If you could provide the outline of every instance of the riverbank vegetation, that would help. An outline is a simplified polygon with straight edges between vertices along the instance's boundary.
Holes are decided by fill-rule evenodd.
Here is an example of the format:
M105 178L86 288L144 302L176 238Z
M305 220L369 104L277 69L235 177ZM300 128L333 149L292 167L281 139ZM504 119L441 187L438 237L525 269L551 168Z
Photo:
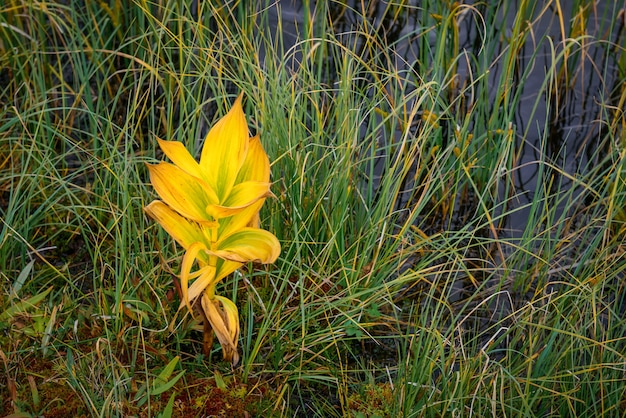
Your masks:
M622 416L626 411L626 308L624 240L626 227L626 55L625 10L616 2L575 1L567 11L560 1L508 0L493 6L446 1L287 2L135 1L70 2L9 0L0 7L0 209L0 416L324 416L378 417L493 416ZM218 292L236 303L240 315L239 364L224 362L217 343L209 356L204 356L202 326L181 305L178 277L183 250L143 210L155 197L145 164L164 160L156 138L180 141L198 158L206 132L227 112L241 93L250 135L258 134L271 162L272 193L261 210L261 226L278 237L283 251L272 266L248 263L218 284Z

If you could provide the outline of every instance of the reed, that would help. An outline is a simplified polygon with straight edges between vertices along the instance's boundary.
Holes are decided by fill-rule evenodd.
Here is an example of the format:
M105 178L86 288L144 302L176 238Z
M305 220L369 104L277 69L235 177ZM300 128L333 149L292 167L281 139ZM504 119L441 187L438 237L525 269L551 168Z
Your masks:
M624 8L579 0L567 11L562 1L504 1L495 7L454 2L318 2L253 4L249 2L89 2L73 7L55 1L31 2L12 0L0 7L0 274L0 370L0 415L215 416L619 416L624 413L624 309L625 97ZM239 365L223 362L217 344L208 356L203 354L202 326L180 306L177 277L183 250L141 209L155 198L145 164L164 160L155 137L182 142L197 157L208 129L228 112L240 92L251 134L259 133L271 164L273 198L268 198L261 212L261 226L278 237L283 251L274 265L247 264L220 283L217 291L235 302L240 313Z

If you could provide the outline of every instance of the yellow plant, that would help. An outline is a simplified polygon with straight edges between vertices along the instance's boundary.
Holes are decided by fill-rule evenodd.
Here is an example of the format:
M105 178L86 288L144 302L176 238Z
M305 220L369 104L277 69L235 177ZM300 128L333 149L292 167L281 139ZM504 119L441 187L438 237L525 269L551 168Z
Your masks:
M241 102L241 94L229 112L212 127L205 140L198 163L181 142L158 140L161 149L173 163L162 162L148 166L152 185L162 200L156 200L145 207L146 212L160 224L186 251L181 266L182 303L192 312L192 305L199 297L201 309L222 346L224 359L236 364L239 359L237 348L240 327L236 305L228 299L214 294L218 282L247 262L274 263L280 252L280 244L273 234L259 228L259 211L266 197L271 196L269 159L262 146L258 135L250 138Z

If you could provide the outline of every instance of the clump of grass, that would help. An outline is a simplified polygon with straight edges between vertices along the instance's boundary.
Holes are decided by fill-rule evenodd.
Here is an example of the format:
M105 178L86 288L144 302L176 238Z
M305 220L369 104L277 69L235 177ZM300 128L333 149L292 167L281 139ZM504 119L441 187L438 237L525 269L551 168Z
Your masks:
M282 5L217 4L88 3L72 8L50 1L35 4L11 1L0 12L0 148L0 277L4 284L0 302L0 366L8 379L0 384L0 413L99 415L254 414L261 416L343 416L536 415L609 416L624 412L624 184L624 10L580 0L570 10L532 1L502 2L496 7L454 3L304 2L295 23ZM224 113L241 90L250 127L259 134L271 160L275 199L267 200L262 225L280 238L284 253L274 267L247 266L224 282L219 290L237 302L242 319L241 364L233 369L214 354L205 359L196 321L178 311L175 273L181 250L141 210L153 197L143 163L158 160L155 137L180 140L196 153L208 128ZM239 409L213 409L215 393ZM559 28L549 36L539 35L545 26Z

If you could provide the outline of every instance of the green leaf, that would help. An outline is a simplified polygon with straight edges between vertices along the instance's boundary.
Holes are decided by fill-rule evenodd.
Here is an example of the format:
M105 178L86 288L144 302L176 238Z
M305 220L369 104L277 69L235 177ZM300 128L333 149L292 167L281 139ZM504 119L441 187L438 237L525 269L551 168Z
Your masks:
M185 371L182 371L172 379L170 381L170 378L180 359L178 355L170 361L154 380L150 388L150 395L154 396L162 394L174 386L180 378L184 375ZM147 388L146 383L140 387L135 396L135 401L137 402L137 406L140 407L149 399L146 392Z
M153 384L153 388L157 382L165 382L169 379L175 368L179 360L180 360L179 356L177 356L173 358L159 374Z
M53 285L46 290L26 300L17 303L12 306L0 314L0 321L3 321L13 317L14 316L19 313L25 312L32 308L39 303L50 293L53 288Z
M173 414L173 408L175 400L176 393L173 393L170 397L169 401L164 409L159 415L160 418L171 418Z
M174 386L180 378L184 375L185 371L186 370L183 370L177 375L172 379L167 382L161 384L156 386L151 392L152 393L150 394L155 396L165 392ZM154 388L154 383L153 386Z
M13 285L11 297L16 297L20 291L33 268L35 261L34 259L28 263L20 273L17 278Z
M216 385L218 388L223 390L227 388L227 386L223 378L223 377L219 371L215 371L214 373L214 377Z

